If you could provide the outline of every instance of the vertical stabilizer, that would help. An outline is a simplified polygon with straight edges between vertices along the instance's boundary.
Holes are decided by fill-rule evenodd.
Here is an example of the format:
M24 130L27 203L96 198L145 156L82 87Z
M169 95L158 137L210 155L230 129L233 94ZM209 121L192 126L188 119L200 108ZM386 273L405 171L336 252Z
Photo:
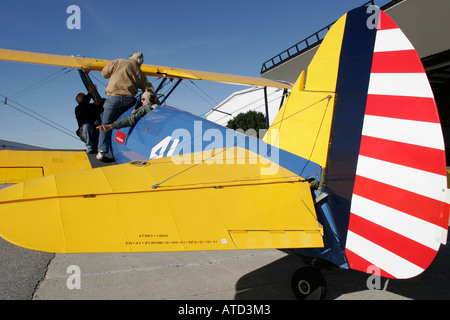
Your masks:
M361 7L348 12L329 31L308 68L305 82L302 74L266 136L270 138L272 129L278 129L278 143L281 148L320 165L323 170L321 185L327 197L321 203L331 214L320 223L330 225L331 234L325 234L325 241L333 244L315 252L315 256L326 259L331 247L341 264L343 258L350 268L366 272L376 266L384 276L395 278L408 278L419 274L432 262L441 244L446 242L449 217L449 205L446 201L447 187L445 148L438 112L431 88L419 56L405 35L386 13L374 7Z
M373 60L371 65L355 179L352 195L348 233L346 241L346 254L351 268L365 271L372 265L378 266L385 276L396 278L409 278L421 273L433 260L441 243L446 241L448 225L449 206L445 201L447 187L445 149L439 117L432 91L420 59L411 43L391 18L385 13L381 11L374 44Z

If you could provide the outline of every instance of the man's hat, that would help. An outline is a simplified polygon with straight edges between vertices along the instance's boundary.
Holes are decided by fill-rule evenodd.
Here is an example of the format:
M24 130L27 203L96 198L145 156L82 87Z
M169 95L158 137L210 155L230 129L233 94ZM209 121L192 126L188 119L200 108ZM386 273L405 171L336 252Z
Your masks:
M143 62L143 56L142 52L137 52L133 54L132 54L129 59L132 59L138 61L139 64L142 64Z

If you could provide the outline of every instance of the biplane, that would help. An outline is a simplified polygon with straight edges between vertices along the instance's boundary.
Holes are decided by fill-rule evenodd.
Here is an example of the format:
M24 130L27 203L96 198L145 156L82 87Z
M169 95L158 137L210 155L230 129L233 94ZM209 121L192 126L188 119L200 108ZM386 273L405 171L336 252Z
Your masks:
M0 191L0 235L9 242L30 249L57 253L174 251L252 249L291 249L311 264L293 275L293 290L299 298L325 296L326 282L318 269L323 265L372 273L375 267L383 277L405 279L417 276L428 267L447 238L449 209L444 141L433 93L418 55L411 43L391 18L381 10L375 27L369 27L366 7L352 10L339 19L328 32L309 66L293 86L276 81L146 65L141 67L148 76L233 82L290 89L289 95L262 140L232 131L184 111L165 105L156 108L139 121L135 127L116 130L112 135L113 154L118 164L99 168L62 168L54 175L51 168L62 163L86 163L73 155L52 154L46 161L45 176L18 183ZM109 62L104 60L1 50L0 59L58 65L99 71ZM30 170L16 157L2 150L2 158L9 159L2 170Z

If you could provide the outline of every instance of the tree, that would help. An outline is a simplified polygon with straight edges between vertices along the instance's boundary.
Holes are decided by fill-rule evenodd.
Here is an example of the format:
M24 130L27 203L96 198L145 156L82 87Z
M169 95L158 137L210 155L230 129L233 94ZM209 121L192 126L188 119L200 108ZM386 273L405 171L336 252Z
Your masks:
M259 129L266 129L266 119L263 113L250 110L249 112L243 113L238 114L234 119L228 121L227 127L234 130L241 129L247 134L246 131L253 128L256 132L258 139L259 137Z

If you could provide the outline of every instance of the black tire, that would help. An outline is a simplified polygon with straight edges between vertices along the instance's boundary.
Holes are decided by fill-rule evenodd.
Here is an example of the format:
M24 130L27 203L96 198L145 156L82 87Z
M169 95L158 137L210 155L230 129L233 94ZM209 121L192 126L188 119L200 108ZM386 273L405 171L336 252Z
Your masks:
M319 269L309 266L299 269L293 274L291 282L292 289L297 299L302 300L320 300L325 297L327 284L325 279Z

